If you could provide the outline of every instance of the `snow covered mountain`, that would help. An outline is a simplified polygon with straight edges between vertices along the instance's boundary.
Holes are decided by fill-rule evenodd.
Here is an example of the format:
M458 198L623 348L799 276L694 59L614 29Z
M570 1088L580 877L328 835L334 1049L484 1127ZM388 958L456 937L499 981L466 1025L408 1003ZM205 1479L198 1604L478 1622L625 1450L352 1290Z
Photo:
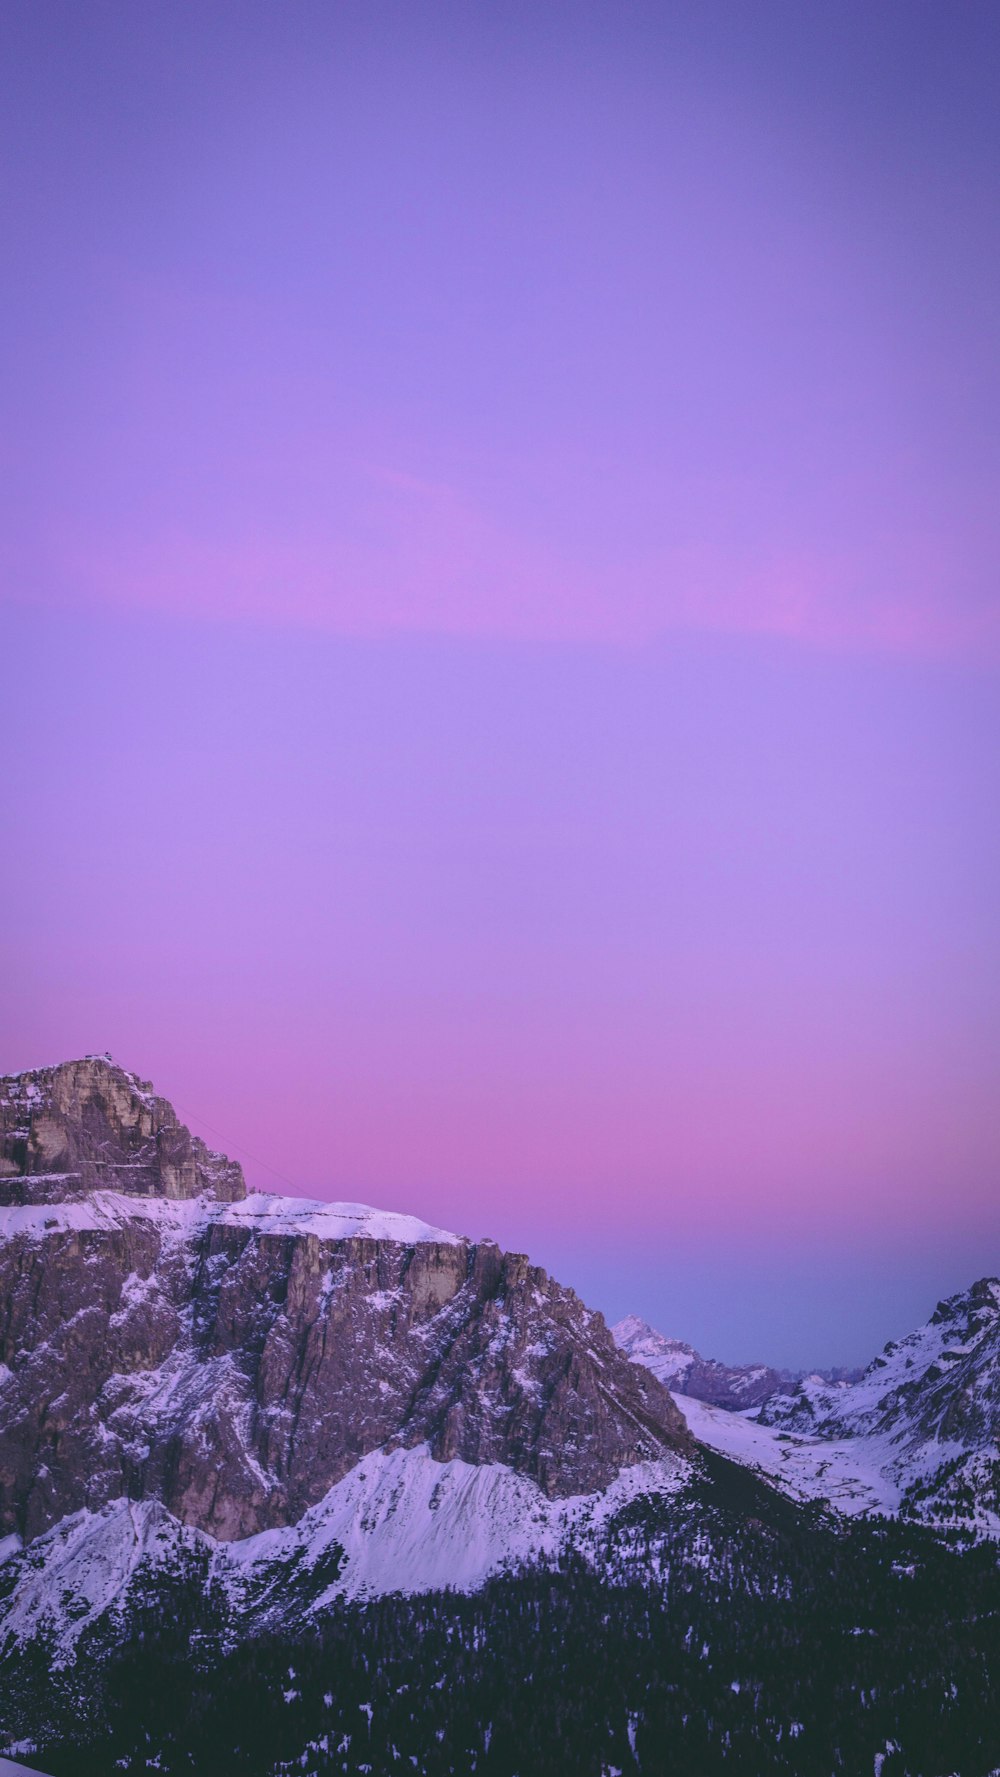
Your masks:
M986 1278L939 1304L927 1324L900 1340L891 1342L860 1376L815 1373L775 1387L766 1385L758 1368L742 1371L704 1363L690 1347L664 1337L633 1316L611 1329L620 1346L672 1388L695 1439L753 1471L799 1502L823 1501L842 1513L900 1514L941 1528L952 1526L990 1537L1000 1537L1000 1279ZM750 1408L749 1392L739 1399L744 1380L765 1390L756 1408ZM768 1385L780 1373L767 1371Z
M740 1410L757 1405L796 1379L791 1375L764 1365L731 1366L714 1359L704 1359L690 1344L664 1335L636 1316L630 1314L610 1329L615 1342L633 1361L644 1366L674 1393L693 1397L719 1407Z
M938 1305L929 1322L900 1341L890 1342L862 1374L815 1373L798 1379L760 1366L731 1367L704 1360L689 1346L663 1336L632 1315L611 1331L621 1348L671 1388L696 1440L769 1479L795 1500L823 1500L842 1512L900 1513L935 1525L960 1525L991 1537L1000 1536L1000 1279L987 1278Z
M1000 1278L988 1277L938 1304L928 1322L901 1340L889 1342L863 1373L832 1370L797 1377L761 1366L733 1367L702 1359L688 1344L665 1337L632 1315L611 1329L618 1345L672 1389L696 1440L763 1476L796 1500L824 1500L843 1513L902 1514L939 1527L960 1526L990 1537L1000 1536Z
M246 1194L240 1169L195 1141L148 1086L101 1056L0 1083L0 1551L32 1550L6 1609L11 1633L38 1624L56 1595L74 1596L77 1626L111 1603L139 1561L175 1556L199 1536L223 1545L212 1571L231 1577L274 1562L314 1570L316 1598L335 1582L341 1593L476 1582L536 1547L555 1548L588 1514L580 1501L673 1487L692 1442L667 1390L618 1351L601 1317L522 1256L368 1207Z
M900 1416L881 1394L859 1418L844 1408L855 1394L811 1382L766 1406L767 1424L733 1407L763 1380L759 1371L730 1371L633 1323L630 1355L577 1297L519 1255L367 1206L247 1194L240 1169L193 1138L151 1088L103 1057L0 1081L0 1749L62 1777L172 1770L193 1777L289 1777L413 1769L422 1777L660 1771L691 1777L732 1764L767 1777L825 1777L831 1769L892 1769L885 1747L940 1745L938 1768L984 1777L1000 1757L990 1662L997 1552L983 1543L962 1557L908 1518L873 1525L867 1514L921 1509L896 1436L956 1437L985 1461L996 1405L988 1378L998 1294L982 1285L900 1364L917 1384ZM678 1388L677 1400L640 1359L646 1354ZM692 1383L718 1390L726 1408L697 1399ZM946 1405L937 1385L949 1375L958 1387Z
M898 1510L933 1522L965 1521L993 1535L1000 1533L1000 1278L988 1277L938 1304L929 1321L903 1339L890 1342L856 1382L832 1385L820 1377L805 1377L792 1392L772 1396L760 1409L760 1423L787 1435L793 1433L814 1440L849 1442L852 1449L866 1449L873 1465L898 1492Z

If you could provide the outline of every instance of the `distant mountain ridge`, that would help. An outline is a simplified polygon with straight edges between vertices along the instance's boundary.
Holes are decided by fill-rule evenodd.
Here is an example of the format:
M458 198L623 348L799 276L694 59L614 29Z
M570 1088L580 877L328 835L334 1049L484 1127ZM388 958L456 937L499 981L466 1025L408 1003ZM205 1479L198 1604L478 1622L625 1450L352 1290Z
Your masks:
M697 1440L760 1474L794 1498L824 1500L849 1514L867 1511L914 1517L939 1527L954 1526L991 1537L1000 1537L1000 1278L988 1277L938 1304L927 1323L900 1340L891 1341L863 1372L814 1372L797 1378L758 1366L728 1366L704 1360L688 1344L666 1338L633 1315L611 1329L621 1348L671 1388Z
M661 1333L635 1315L630 1315L615 1324L611 1330L615 1342L633 1361L645 1367L675 1393L692 1396L718 1406L738 1410L757 1405L793 1380L790 1374L762 1365L734 1366L703 1357L689 1344Z
M731 1411L743 1411L760 1404L799 1381L806 1372L795 1372L761 1364L731 1365L715 1359L706 1359L689 1344L661 1333L637 1316L629 1314L610 1329L615 1342L634 1361L642 1364L674 1393L689 1396ZM825 1381L854 1380L861 1372L835 1369L822 1373Z

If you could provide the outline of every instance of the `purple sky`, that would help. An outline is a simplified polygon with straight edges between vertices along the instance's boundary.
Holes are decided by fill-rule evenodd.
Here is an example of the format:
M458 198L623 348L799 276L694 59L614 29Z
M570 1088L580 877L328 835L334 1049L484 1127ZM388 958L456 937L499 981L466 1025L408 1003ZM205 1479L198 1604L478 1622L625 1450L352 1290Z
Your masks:
M5 803L0 1068L106 1049L155 1080L198 1127L313 1193L385 1202L529 1250L613 1316L631 1309L723 1356L855 1362L999 1258L1000 801L1000 10L991 3L685 5L61 4L9 5L0 24L3 256L1 529Z

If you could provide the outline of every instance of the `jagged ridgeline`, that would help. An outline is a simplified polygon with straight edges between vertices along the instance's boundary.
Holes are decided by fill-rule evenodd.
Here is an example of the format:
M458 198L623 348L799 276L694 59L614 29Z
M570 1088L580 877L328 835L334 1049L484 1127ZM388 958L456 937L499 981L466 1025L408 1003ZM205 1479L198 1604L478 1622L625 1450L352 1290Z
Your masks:
M0 1081L0 1748L61 1776L155 1770L193 1773L460 1772L844 1772L985 1773L1000 1764L995 1546L955 1530L951 1541L910 1524L847 1520L786 1498L755 1475L696 1444L666 1387L618 1348L601 1318L525 1258L386 1211L247 1193L240 1168L195 1140L152 1089L102 1056Z

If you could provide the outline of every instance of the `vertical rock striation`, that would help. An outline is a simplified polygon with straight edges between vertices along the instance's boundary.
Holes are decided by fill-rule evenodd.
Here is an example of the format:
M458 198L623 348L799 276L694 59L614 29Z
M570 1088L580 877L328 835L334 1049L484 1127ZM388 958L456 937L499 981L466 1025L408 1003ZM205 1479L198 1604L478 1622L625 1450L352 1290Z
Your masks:
M154 1094L151 1086L103 1056L93 1056L0 1080L0 1205L64 1201L103 1188L130 1195L190 1199L204 1192L226 1202L244 1198L246 1189L240 1165L212 1152L182 1125L168 1102Z
M503 1464L531 1478L552 1498L601 1490L625 1467L690 1446L686 1428L666 1388L619 1352L602 1318L524 1257L363 1207L246 1195L240 1168L203 1147L148 1087L101 1057L0 1083L0 1532L32 1538L67 1514L119 1498L159 1500L183 1522L226 1540L293 1523L370 1451L425 1444L436 1459Z

